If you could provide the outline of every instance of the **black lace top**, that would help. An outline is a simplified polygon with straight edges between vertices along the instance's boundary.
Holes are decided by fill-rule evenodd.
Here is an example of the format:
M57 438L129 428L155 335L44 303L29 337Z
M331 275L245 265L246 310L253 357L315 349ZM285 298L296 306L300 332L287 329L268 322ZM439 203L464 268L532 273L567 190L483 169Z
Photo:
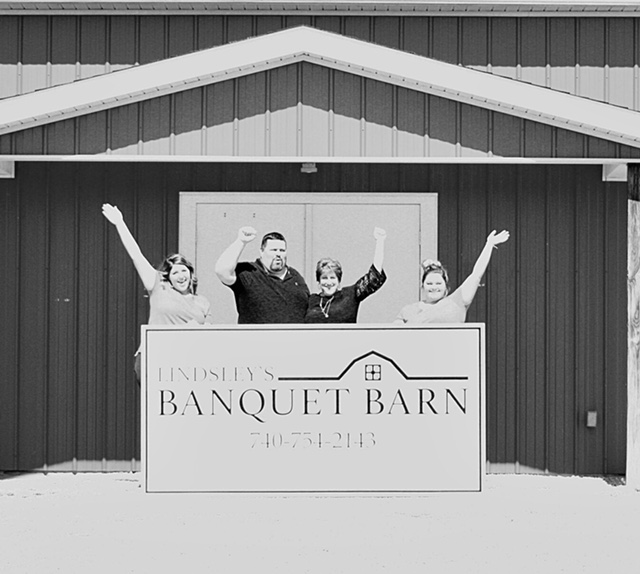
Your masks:
M361 301L378 290L387 279L383 269L381 273L372 265L367 273L354 284L343 288L330 297L323 296L319 294L310 294L308 305L304 323L356 323L358 310Z

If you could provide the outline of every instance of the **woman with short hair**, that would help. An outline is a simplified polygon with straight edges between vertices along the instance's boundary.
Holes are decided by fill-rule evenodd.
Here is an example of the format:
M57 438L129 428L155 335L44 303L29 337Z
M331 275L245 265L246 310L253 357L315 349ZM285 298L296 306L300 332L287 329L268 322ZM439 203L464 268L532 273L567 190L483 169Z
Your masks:
M343 272L339 261L329 258L320 259L316 266L316 277L319 287L319 293L310 294L305 323L356 323L359 306L362 301L380 288L387 279L383 269L384 245L386 238L386 233L383 229L375 227L373 235L376 242L373 263L367 273L352 285L343 288L341 284Z

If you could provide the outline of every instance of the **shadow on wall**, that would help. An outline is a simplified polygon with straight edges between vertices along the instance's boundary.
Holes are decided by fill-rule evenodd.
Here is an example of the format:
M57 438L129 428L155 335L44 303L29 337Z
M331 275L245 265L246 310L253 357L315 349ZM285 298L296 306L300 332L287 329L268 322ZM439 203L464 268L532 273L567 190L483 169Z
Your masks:
M45 125L0 137L0 153L25 154L77 154L225 156L272 157L457 157L579 157L586 153L600 157L619 157L624 146L565 130L344 73L308 63L297 63L272 70ZM638 149L624 148L625 156L638 157Z

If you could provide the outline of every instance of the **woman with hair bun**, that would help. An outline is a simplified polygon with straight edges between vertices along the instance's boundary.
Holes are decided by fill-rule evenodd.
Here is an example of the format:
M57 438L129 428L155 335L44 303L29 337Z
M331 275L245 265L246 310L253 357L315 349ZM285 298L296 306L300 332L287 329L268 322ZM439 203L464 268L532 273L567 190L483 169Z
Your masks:
M467 310L473 301L482 277L486 270L492 255L493 250L497 249L497 245L506 242L509 238L509 232L505 230L497 234L494 229L489 235L485 245L477 260L471 273L467 279L449 296L449 280L446 270L439 261L427 260L422 263L422 297L420 301L403 307L393 323L400 324L449 323L465 323Z
M132 261L145 288L149 294L150 308L148 325L184 324L191 323L202 324L211 322L210 305L206 298L197 294L197 280L193 266L182 254L174 254L166 257L159 269L155 269L148 261L125 223L121 212L115 205L103 204L102 209L103 216L116 227L123 245ZM136 352L134 368L137 375L140 379L140 349Z
M386 233L383 229L375 227L373 233L376 243L373 262L368 272L354 284L343 288L341 284L342 276L342 267L339 261L329 258L324 258L318 261L316 268L316 278L320 289L319 293L310 295L304 323L356 323L359 306L364 299L378 290L387 279L383 269L384 245L386 238Z

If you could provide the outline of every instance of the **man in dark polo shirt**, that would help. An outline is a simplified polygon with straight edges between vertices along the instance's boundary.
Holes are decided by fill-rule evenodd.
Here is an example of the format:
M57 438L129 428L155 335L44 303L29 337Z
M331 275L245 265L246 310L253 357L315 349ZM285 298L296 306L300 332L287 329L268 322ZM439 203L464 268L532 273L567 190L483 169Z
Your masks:
M244 227L239 230L237 239L223 252L216 263L215 271L221 281L233 290L235 298L239 324L272 323L303 323L307 308L309 290L302 276L292 267L287 266L287 244L283 235L277 232L268 233L262 239L259 258L253 262L238 262L246 245L255 239L257 232L251 227Z

